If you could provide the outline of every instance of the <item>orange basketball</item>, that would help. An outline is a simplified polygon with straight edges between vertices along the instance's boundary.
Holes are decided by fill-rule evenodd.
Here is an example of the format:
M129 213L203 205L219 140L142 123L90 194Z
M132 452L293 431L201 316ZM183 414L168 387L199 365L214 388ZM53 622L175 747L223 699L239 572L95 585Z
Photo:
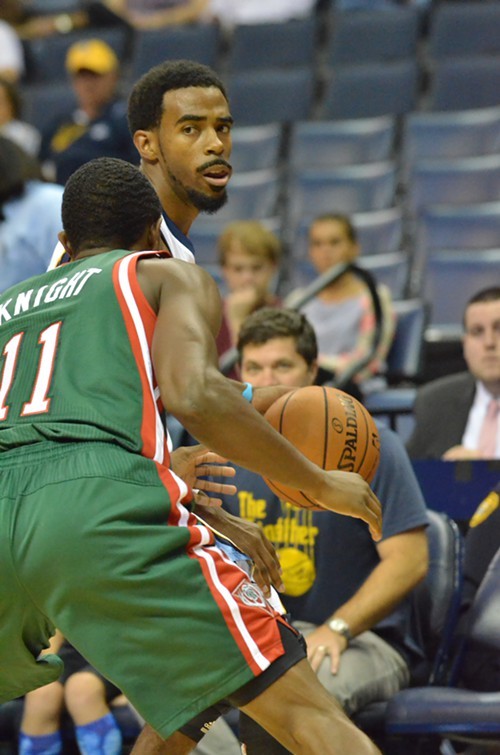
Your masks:
M377 428L372 417L362 404L350 395L336 388L321 386L309 386L296 389L282 396L268 408L265 417L276 430L287 439L309 459L324 469L357 472L369 483L373 479L379 462L380 443ZM314 499L301 491L264 478L271 490L281 499L305 508L319 509Z

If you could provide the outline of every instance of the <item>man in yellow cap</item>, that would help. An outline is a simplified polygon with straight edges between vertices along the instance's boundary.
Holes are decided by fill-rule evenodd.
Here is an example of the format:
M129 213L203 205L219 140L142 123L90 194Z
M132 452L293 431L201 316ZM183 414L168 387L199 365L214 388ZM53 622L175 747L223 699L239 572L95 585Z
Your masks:
M117 91L120 71L118 58L112 48L101 39L86 39L75 43L68 50L66 64L76 98L76 109L73 103L66 111L56 114L42 134L42 143L40 155L46 177L64 185L70 175L84 163L94 158L106 156L120 158L137 164L138 158L127 125L125 101L120 99Z

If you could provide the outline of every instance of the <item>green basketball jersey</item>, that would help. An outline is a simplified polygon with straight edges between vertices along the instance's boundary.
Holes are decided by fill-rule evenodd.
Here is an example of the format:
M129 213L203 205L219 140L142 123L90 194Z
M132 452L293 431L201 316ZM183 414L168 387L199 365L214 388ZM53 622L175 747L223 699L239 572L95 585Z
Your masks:
M42 441L110 441L162 463L168 455L165 435L158 408L159 392L152 369L150 349L156 317L137 283L136 266L141 254L118 250L75 261L19 284L0 295L0 451Z

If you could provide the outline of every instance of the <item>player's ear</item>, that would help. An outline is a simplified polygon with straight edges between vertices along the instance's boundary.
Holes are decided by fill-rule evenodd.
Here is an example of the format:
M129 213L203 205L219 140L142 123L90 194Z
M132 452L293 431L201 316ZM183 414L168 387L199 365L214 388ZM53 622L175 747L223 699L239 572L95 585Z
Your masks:
M66 253L73 259L75 255L70 242L65 231L63 230L58 233L58 239L64 248Z
M161 226L162 218L160 217L148 230L147 245L147 249L152 250L160 250L165 249L165 243L162 238L160 230Z
M158 156L157 145L157 141L155 132L146 130L139 130L134 133L133 138L134 144L141 158L148 161L152 161L157 160Z

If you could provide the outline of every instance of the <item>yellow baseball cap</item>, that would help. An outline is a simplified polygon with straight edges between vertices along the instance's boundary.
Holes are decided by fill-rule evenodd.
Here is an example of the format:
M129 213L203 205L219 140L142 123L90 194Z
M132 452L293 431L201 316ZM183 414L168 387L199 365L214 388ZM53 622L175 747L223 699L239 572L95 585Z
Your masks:
M119 63L117 56L111 47L106 43L99 39L90 39L74 43L69 49L66 58L66 68L72 74L76 73L81 70L87 70L100 75L106 74L118 69Z

